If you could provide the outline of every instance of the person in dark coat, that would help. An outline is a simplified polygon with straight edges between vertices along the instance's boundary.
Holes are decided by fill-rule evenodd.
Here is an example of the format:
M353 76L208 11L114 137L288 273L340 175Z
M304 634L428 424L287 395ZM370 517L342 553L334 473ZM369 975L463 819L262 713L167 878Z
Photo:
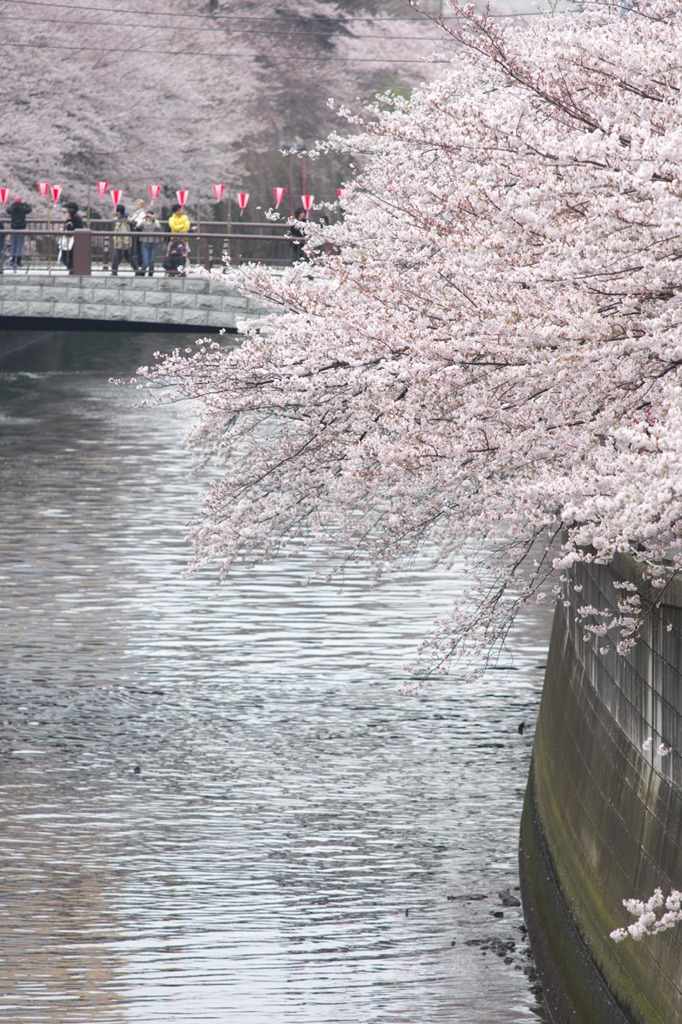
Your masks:
M66 204L67 216L64 226L64 233L60 240L60 259L65 265L69 273L73 274L73 251L74 241L73 232L77 229L82 229L84 225L83 220L78 211L78 205L72 201Z
M306 210L302 207L295 209L294 218L294 223L291 225L288 237L290 237L293 255L293 260L296 261L304 257L304 251L305 235L299 224L307 220Z
M13 270L22 265L22 260L25 237L23 233L26 228L26 219L28 214L32 212L32 208L29 204L24 202L20 195L16 195L7 210L10 216L10 227L14 233L11 236L9 256L9 265Z
M319 252L324 255L331 255L338 254L339 249L330 242L325 240L317 247ZM318 219L319 224L323 229L330 226L330 221L328 216L324 214L321 214Z
M172 238L168 244L166 255L163 261L163 265L166 272L166 276L177 276L185 271L187 255L187 247L185 241L179 237Z

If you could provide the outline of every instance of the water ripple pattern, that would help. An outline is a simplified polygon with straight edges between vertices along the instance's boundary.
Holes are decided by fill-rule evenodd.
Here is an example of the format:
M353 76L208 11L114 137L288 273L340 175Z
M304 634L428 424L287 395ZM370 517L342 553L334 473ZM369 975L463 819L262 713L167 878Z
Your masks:
M207 574L187 578L186 524L196 507L180 409L137 410L132 391L111 386L108 377L130 375L165 340L141 335L54 335L22 353L0 374L0 615L2 703L0 709L0 1020L20 1024L517 1024L539 1018L518 901L517 851L520 814L547 641L547 622L529 618L516 629L508 662L473 686L444 679L416 697L400 694L398 683L422 633L463 580L417 566L374 587L364 568L353 568L343 592L322 583L303 586L313 555L240 571L221 587Z

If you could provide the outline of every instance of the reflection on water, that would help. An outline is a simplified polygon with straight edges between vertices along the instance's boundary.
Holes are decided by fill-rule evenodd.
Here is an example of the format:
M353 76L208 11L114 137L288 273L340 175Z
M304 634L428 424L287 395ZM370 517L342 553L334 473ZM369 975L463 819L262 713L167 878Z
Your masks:
M128 335L60 335L15 357L0 376L1 605L0 854L2 862L0 1019L31 1024L208 1024L367 1024L514 1024L539 1018L516 900L518 827L547 638L546 622L522 621L514 637L513 663L473 686L442 680L416 698L397 692L403 664L457 582L417 567L372 589L362 569L353 570L343 594L322 585L302 586L312 555L238 573L220 589L206 576L186 578L185 524L195 509L180 410L136 410L133 392L109 385L109 376L128 376L168 339Z

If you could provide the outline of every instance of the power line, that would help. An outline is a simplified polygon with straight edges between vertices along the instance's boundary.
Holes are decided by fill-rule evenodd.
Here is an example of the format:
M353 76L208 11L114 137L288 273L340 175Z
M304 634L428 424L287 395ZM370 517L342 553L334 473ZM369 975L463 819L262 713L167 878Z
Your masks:
M218 24L229 21L265 22L271 26L276 17L271 15L267 16L242 15L229 12L225 14L202 14L198 12L184 14L174 11L154 11L147 9L121 8L117 9L92 5L67 4L50 0L4 0L5 3L23 6L57 8L75 12L93 11L100 14L123 15L140 15L173 19L207 20ZM368 15L343 16L336 21L330 20L331 25L342 27L350 22L407 22L415 24L423 23L423 19L416 14L412 17L374 16ZM542 13L538 11L516 13L510 12L488 15L496 19L524 16L538 15ZM302 17L277 15L275 21L301 23ZM443 16L444 23L461 21L461 15Z
M78 12L91 11L116 15L137 14L168 19L201 20L217 23L236 20L251 22L265 22L272 24L274 17L235 14L235 12L204 14L198 12L184 13L173 11L153 11L148 9L122 8L114 8L83 4L70 4L48 0L5 0L6 3L19 4L23 6L57 8ZM397 18L389 17L379 17L369 14L362 16L343 16L335 23L342 25L352 22L383 21L393 21L421 23L419 16ZM299 17L276 15L277 20L299 23L303 20ZM330 23L334 24L334 20L330 18Z
M46 50L65 52L90 52L100 54L122 53L161 56L210 58L220 60L236 57L257 58L267 57L271 59L282 58L292 64L292 57L290 53L259 51L247 51L235 52L231 51L211 52L192 51L187 49L172 51L166 48L158 50L134 47L104 47L76 45L72 46L36 43L16 43L0 42L0 48L11 49ZM353 57L318 55L313 60L317 63L339 62L344 63L371 63L388 64L424 63L447 64L452 62L443 58L409 58ZM310 64L311 59L307 58Z
M386 22L438 25L441 19L435 22L429 17L375 17L371 15L342 17L336 22L330 20L331 32L290 32L273 30L273 25L280 25L287 22L300 25L301 18L275 16L262 17L230 13L226 16L196 13L183 14L169 11L129 8L118 9L90 4L71 4L50 0L4 0L4 5L57 9L78 13L91 12L101 15L126 15L211 22L202 31L226 28L228 21L267 23L268 29L237 28L237 34L261 35L268 39L278 36L310 39L319 36L329 39L340 32L349 22L369 23ZM286 56L286 60L292 60L291 54L281 55L276 50L262 51L209 51L156 49L150 48L76 45L72 46L52 43L25 43L0 41L0 48L92 53L131 53L155 56L190 57L220 60L237 57L254 58ZM317 54L314 58L316 63L422 64L426 63L447 64L452 62L442 57L357 57ZM98 27L102 28L160 30L170 26L93 21L80 23L79 28ZM349 39L381 39L398 44L403 42L422 41L437 46L438 39L428 36L413 36L388 39L384 36L360 34L350 34ZM71 26L59 18L43 18L44 21ZM461 20L460 15L442 19L445 24ZM10 15L2 21L25 19ZM515 17L515 14L500 14L493 17ZM407 7L405 0L399 0Z
M234 34L243 35L257 35L269 39L275 36L284 36L288 39L301 38L305 39L322 38L329 39L336 33L324 32L299 32L281 31L270 29L248 29L236 28ZM147 25L140 22L115 23L96 20L78 22L79 30L92 27L97 27L121 29L144 29L152 31L172 31L168 25ZM378 39L392 42L391 38L384 35L371 35L353 32L350 36L340 36L340 38L359 39ZM416 41L435 42L435 38L426 36L401 36L396 40L400 42ZM41 23L62 25L65 29L72 27L58 17L43 17ZM193 28L192 32L213 32L217 30L225 32L227 27L210 25L205 27ZM3 15L3 24L10 21L19 21L25 24L25 17L20 15Z

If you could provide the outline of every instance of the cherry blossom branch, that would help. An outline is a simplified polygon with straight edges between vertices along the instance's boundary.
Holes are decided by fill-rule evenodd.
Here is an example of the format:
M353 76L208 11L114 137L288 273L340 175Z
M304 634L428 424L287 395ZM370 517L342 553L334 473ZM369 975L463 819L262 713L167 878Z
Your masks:
M672 889L668 896L664 897L661 889L657 888L652 895L645 901L633 899L623 899L623 905L630 914L636 918L634 922L625 928L618 928L610 933L610 937L617 942L623 941L629 937L636 941L640 941L646 937L659 934L664 931L674 928L682 921L682 892ZM658 914L662 909L664 913Z

